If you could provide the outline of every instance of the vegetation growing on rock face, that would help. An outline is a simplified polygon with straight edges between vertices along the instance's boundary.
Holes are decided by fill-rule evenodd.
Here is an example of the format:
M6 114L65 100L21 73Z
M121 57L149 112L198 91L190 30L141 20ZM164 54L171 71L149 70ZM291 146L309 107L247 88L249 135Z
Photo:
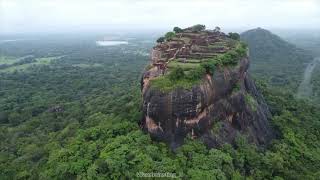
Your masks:
M238 82L234 84L232 91L232 93L236 93L240 91L241 90L241 86L239 82Z
M240 40L240 35L238 33L234 33L230 32L228 35L231 39L238 40Z
M157 39L157 43L163 43L164 42L166 38L164 37L160 37Z
M168 92L174 89L180 88L185 89L189 89L201 82L202 77L204 74L204 69L200 67L201 68L196 68L189 71L190 72L185 72L182 68L178 66L179 67L174 68L168 75L164 76L151 80L151 87L157 89L158 89L164 92Z
M182 33L183 31L184 30L178 27L174 27L173 31L176 33Z
M212 75L214 74L216 67L218 63L219 62L215 61L211 60L213 61L209 61L201 63L201 66L205 69L205 73Z
M250 105L248 106L252 109L250 110L257 111L257 106L258 106L257 102L254 97L251 96L253 95L251 95L247 93L247 94L244 95L247 106L248 105Z
M193 26L192 25L191 30L194 32L198 32L202 31L206 29L206 26L201 24L198 24Z
M175 38L175 32L168 32L165 34L165 38L167 41L171 40L174 36Z
M183 69L179 66L178 67L173 69L168 76L171 81L174 81L179 80L183 78L185 78L185 74Z

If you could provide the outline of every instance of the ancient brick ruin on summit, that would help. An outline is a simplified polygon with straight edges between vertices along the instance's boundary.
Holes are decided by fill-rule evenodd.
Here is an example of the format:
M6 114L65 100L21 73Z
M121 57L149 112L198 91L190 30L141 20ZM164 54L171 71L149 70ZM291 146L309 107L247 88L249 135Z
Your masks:
M225 34L219 31L208 30L198 33L193 32L188 28L179 33L177 33L174 37L167 41L162 43L158 43L152 50L151 57L154 65L159 72L163 73L166 71L167 65L170 61L177 61L181 62L188 63L187 59L198 59L200 60L206 58L211 58L216 56L220 53L225 53L230 49L225 43L224 39L227 38Z

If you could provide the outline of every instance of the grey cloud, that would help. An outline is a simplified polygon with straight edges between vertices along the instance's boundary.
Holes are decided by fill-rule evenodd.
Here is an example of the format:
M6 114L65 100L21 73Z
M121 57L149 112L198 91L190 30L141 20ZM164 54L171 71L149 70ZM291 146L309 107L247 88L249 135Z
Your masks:
M29 31L33 32L38 31L47 31L54 29L61 31L77 27L86 28L116 27L129 28L137 27L146 28L168 28L175 25L182 26L186 26L198 23L202 23L212 27L217 25L228 28L250 28L259 26L277 28L296 28L300 27L309 28L320 28L320 5L318 0L271 0L267 1L263 0L163 0L119 0L115 1L87 0L1 0L0 3L0 20L2 28L0 30L4 32Z

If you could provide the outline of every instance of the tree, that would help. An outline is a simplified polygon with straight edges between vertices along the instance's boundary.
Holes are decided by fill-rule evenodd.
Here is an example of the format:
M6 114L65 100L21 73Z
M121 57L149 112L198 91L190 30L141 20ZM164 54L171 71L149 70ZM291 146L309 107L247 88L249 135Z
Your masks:
M6 113L2 112L0 112L0 124L3 123L8 123L9 122L8 117L8 115Z
M187 179L201 180L205 179L222 180L223 180L227 179L224 173L219 169L206 170L196 169L192 169L190 168L187 173L188 174Z
M214 30L216 32L220 32L221 30L221 28L217 26L216 26Z
M187 79L192 80L197 80L201 79L204 74L206 73L206 69L201 66L200 67L192 69L191 69L187 75Z
M240 40L240 35L237 33L233 33L231 32L228 34L229 38L236 40Z
M201 63L201 67L203 67L205 69L206 73L211 74L213 74L216 68L216 62L214 61L211 61L207 62Z
M163 43L165 41L165 37L160 37L157 39L157 43Z
M198 32L202 31L206 29L206 26L204 25L198 24L193 26L192 27L192 31L194 32Z
M180 33L184 31L182 29L178 27L174 27L173 31L176 33Z
M165 39L168 40L172 39L175 35L175 33L173 32L167 32L165 35Z
M178 67L173 69L173 70L169 75L170 80L173 81L181 79L186 76L185 75L185 74L182 68L178 66Z

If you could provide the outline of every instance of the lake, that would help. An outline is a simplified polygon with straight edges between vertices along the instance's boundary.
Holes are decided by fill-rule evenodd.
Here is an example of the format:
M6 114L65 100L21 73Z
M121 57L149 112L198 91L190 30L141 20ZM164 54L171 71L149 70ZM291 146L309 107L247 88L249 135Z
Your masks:
M126 45L129 43L126 41L96 41L96 44L99 46L111 46L122 45Z

